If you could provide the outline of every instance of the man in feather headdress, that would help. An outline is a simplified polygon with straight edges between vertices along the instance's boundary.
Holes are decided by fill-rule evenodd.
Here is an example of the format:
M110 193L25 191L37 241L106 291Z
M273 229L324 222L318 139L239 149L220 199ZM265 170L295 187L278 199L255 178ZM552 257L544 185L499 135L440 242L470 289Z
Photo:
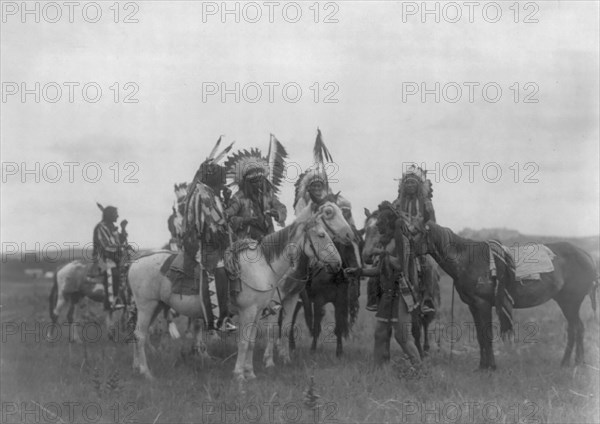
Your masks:
M283 178L284 164L287 153L280 142L271 133L268 156L263 158L259 149L239 151L229 157L225 165L228 169L228 175L232 180L232 184L237 186L238 190L230 199L225 214L234 233L235 240L250 239L259 241L268 234L274 232L273 219L279 226L284 227L287 214L287 207L280 202L277 196L278 188ZM279 300L272 299L264 314L276 313L281 308ZM239 280L231 286L234 292L239 290Z
M120 304L117 295L119 291L120 270L122 258L127 242L127 231L126 233L127 219L121 222L121 232L119 233L118 228L115 224L118 218L118 208L111 206L104 207L98 203L98 206L102 212L102 219L95 227L93 233L93 256L94 262L97 266L91 269L99 270L107 276L104 280L104 285L106 293L105 302L105 309L117 309L125 306Z
M287 214L287 208L279 200L276 194L278 184L281 180L281 175L277 175L278 170L283 168L283 160L287 155L281 144L271 134L271 145L269 154L267 158L263 158L259 150L253 149L237 153L227 160L228 174L238 187L238 191L233 195L225 212L233 229L236 239L248 238L258 240L274 231L273 219L279 226L284 227ZM279 156L276 165L270 164L276 160L270 160L273 155Z
M408 168L404 174L399 184L398 197L393 204L394 208L404 217L405 222L409 223L415 220L422 220L422 222L435 221L435 213L432 202L432 194L431 181L426 178L426 172L420 168L413 165ZM404 269L408 269L407 273L414 286L418 288L421 295L421 312L425 314L435 313L433 280L430 265L426 259L426 256L419 256L417 261L412 252L415 250L411 248L408 263Z
M301 174L295 184L295 197L294 208L296 215L312 202L319 205L328 199L326 198L333 194L329 184L326 169L326 163L334 163L330 153L323 141L320 129L317 129L317 136L313 150L313 154L315 163L308 170ZM351 203L345 198L338 193L336 197L336 203L342 211L347 222L353 227L356 227L351 212Z
M225 217L222 195L227 198L228 190L225 186L226 178L226 169L217 163L230 151L233 144L229 145L220 155L214 156L221 142L220 137L208 158L201 164L190 185L185 200L182 227L183 237L182 244L184 257L183 262L184 274L191 276L195 276L194 270L199 264L201 273L201 286L205 307L208 329L213 330L214 320L209 292L208 284L202 284L202 280L208 282L208 273L214 275L217 298L220 314L217 324L218 328L227 331L235 329L229 320L228 295L228 279L225 273L223 259L225 250L229 244L229 231Z

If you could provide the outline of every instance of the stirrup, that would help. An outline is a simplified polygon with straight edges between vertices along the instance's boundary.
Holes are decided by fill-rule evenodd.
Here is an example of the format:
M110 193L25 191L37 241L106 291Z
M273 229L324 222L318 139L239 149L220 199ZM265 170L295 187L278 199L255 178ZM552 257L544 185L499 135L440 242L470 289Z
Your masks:
M219 331L224 332L232 332L237 330L237 327L231 322L230 318L225 318L222 323L219 329Z
M429 314L434 313L437 311L424 303L421 307L421 313L425 314Z
M114 300L116 301L110 303L110 309L114 311L115 310L122 309L126 307L126 305L120 302L120 301L118 298Z
M264 309L261 318L264 318L271 315L276 315L281 310L282 306L279 302L273 299L271 299L268 306Z

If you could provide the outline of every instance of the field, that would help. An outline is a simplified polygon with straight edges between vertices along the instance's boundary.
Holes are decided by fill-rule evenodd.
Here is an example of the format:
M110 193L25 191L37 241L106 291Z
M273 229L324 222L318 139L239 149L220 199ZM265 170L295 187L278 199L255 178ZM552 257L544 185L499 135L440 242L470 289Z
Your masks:
M441 319L433 325L432 338L440 336L440 347L435 346L426 360L426 371L420 374L412 373L398 346L394 343L391 364L377 371L372 366L372 342L373 314L364 309L364 286L359 319L345 345L344 358L335 358L332 315L328 310L318 351L311 355L308 333L303 322L298 327L298 348L293 354L294 364L287 366L278 363L276 370L265 370L262 365L263 341L259 342L255 357L256 380L248 383L242 393L232 377L236 348L234 334L208 345L212 360L203 362L190 355L191 340L184 338L174 341L168 338L163 322L157 321L151 342L157 350L148 352L149 364L156 378L152 383L132 373L132 347L119 338L119 343L109 341L99 305L88 304L78 316L87 343L69 343L67 329L47 340L49 280L16 282L2 281L0 286L2 327L1 382L2 422L102 423L123 422L152 423L223 422L372 423L394 422L513 423L599 423L599 327L587 297L580 312L586 328L586 365L560 369L559 364L566 341L566 323L557 305L551 302L536 308L515 311L516 330L514 343L495 342L498 370L494 372L475 372L478 362L478 349L467 308L457 297L454 310L454 326L450 327L451 282L446 276L442 282ZM185 319L178 320L182 334L185 329ZM320 396L312 408L311 393ZM455 348L450 355L450 340Z

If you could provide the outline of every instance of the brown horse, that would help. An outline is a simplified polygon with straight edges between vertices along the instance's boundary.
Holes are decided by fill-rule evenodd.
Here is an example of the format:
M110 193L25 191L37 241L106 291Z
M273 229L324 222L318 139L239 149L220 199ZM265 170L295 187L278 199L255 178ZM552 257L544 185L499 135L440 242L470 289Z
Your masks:
M480 369L496 369L492 343L492 306L496 305L497 312L500 317L498 297L495 293L495 286L490 280L490 246L488 242L475 241L460 237L449 229L430 222L425 224L419 222L410 224L409 230L421 254L429 253L453 280L457 291L462 301L467 304L474 319L480 350ZM584 326L579 316L580 306L586 295L590 294L598 277L594 261L587 252L567 242L557 242L545 244L557 256L552 260L554 271L540 274L541 279L517 281L510 267L512 258L506 258L506 264L502 266L502 261L496 261L498 284L497 288L506 287L514 302L513 308L527 308L540 305L552 299L557 302L568 322L568 340L561 365L569 365L572 350L575 345L575 364L582 364L584 356ZM501 331L503 326L501 317Z
M297 313L303 307L307 326L312 337L311 351L316 351L317 343L321 333L321 326L324 315L324 308L326 304L333 303L335 312L335 325L333 333L336 337L336 356L341 357L343 353L343 338L347 338L350 330L358 315L358 291L360 282L356 279L345 276L343 270L333 273L325 269L313 270L307 283L306 288L300 295L302 303L298 302L293 313L292 322L292 329L296 322ZM359 266L353 246L349 246L336 243L335 245L342 259L342 269ZM290 349L295 349L295 343L294 332L290 332ZM360 239L360 235L355 231L356 237Z

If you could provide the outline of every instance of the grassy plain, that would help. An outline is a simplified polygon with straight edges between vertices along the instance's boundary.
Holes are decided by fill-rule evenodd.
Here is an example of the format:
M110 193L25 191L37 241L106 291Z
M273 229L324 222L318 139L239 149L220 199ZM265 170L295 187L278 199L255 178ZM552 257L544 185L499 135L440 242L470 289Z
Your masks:
M517 330L513 344L495 343L498 370L494 372L477 372L478 348L468 310L457 297L454 309L454 326L450 326L451 281L445 276L442 282L442 314L431 330L431 338L440 337L440 347L434 346L426 361L426 371L419 375L412 374L398 346L394 344L391 364L377 371L372 368L372 330L375 316L364 309L364 287L359 318L345 346L343 359L336 359L331 310L326 316L317 354L310 353L308 332L302 322L298 328L298 348L293 354L293 364L285 366L278 362L276 370L266 370L262 364L264 337L259 341L255 357L257 380L247 383L243 394L232 377L236 351L235 334L208 345L212 360L205 363L189 355L191 339L169 340L164 323L157 322L151 342L157 350L148 352L149 364L156 378L152 383L132 373L132 345L108 341L100 306L88 303L78 315L85 342L81 344L69 343L67 326L47 340L49 281L0 282L0 295L2 324L0 393L3 423L110 423L115 422L160 423L233 422L358 423L595 423L600 422L599 409L599 327L587 297L580 312L586 328L586 365L560 369L559 364L566 341L566 323L557 305L551 302L536 308L515 311ZM311 408L305 392L310 386L310 392L319 395L316 408ZM182 334L185 329L185 320L178 321ZM451 338L454 350L450 355Z

